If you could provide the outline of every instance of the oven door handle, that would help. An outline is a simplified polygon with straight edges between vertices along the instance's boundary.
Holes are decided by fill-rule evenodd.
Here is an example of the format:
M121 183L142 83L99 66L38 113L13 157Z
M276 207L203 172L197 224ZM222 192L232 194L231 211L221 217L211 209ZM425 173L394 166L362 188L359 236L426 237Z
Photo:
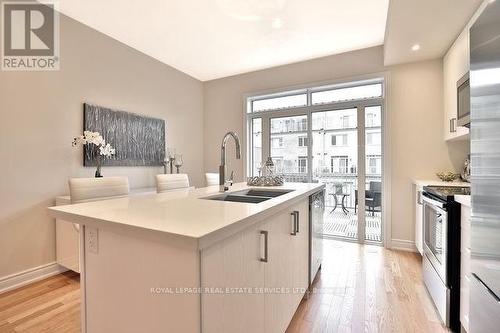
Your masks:
M434 206L438 207L442 209L445 209L445 203L443 203L439 201L435 200L431 198L430 198L424 191L422 195L423 201L424 201Z

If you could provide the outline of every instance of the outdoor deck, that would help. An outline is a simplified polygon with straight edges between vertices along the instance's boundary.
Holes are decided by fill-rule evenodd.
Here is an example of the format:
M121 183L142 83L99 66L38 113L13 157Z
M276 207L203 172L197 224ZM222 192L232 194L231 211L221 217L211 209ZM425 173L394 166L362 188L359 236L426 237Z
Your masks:
M332 207L328 207L325 211L324 224L324 233L326 236L330 236L346 238L357 238L357 215L354 214L353 210L349 210L347 214L346 214L338 207L335 211L331 213ZM373 217L370 212L366 217L366 240L373 241L381 242L381 213L377 211Z

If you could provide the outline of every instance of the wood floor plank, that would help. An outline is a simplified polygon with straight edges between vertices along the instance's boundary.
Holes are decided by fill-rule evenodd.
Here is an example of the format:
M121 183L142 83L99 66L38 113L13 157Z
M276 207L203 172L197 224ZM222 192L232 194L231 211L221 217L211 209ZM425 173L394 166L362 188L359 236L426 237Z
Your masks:
M388 250L381 247L326 240L324 258L320 277L313 286L318 289L310 298L302 302L286 332L347 332L351 333L366 332L396 333L405 332L450 332L441 323L435 309L422 281L421 260L420 256L414 253ZM326 321L322 318L317 322L312 322L312 331L310 320L315 317L313 311L318 298L324 297L322 292L326 292L333 287L334 295ZM309 314L306 318L303 313ZM320 309L324 313L326 309Z
M80 300L79 275L73 272L66 272L12 291L0 294L0 332L4 333L31 332L35 333L48 332L54 333L65 332L75 333L80 331Z

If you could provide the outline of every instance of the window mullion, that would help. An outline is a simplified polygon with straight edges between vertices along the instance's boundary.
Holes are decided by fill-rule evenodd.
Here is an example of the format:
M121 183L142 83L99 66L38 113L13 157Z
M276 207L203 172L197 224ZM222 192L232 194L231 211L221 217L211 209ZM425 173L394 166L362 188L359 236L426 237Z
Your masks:
M265 162L270 155L270 147L271 143L270 136L270 116L268 115L262 115L262 150L261 148L262 155L261 159L262 163L266 163Z

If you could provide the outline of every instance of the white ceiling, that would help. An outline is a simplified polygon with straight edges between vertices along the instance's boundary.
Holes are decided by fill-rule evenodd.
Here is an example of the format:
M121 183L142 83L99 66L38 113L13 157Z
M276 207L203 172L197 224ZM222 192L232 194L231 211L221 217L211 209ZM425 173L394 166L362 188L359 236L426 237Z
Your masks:
M59 2L61 12L140 51L196 78L204 81L343 52L383 44L389 0L252 0L98 0L64 0Z
M384 59L385 65L390 65L442 57L463 29L483 0L391 0L387 20L387 26L384 47ZM415 44L420 44L420 50L415 52L410 49Z
M389 65L442 57L483 0L390 0L370 0L149 0L64 0L58 2L61 12L158 60L203 81L209 80L300 61L383 44L385 65ZM419 43L421 49L416 52L411 50L412 45Z

